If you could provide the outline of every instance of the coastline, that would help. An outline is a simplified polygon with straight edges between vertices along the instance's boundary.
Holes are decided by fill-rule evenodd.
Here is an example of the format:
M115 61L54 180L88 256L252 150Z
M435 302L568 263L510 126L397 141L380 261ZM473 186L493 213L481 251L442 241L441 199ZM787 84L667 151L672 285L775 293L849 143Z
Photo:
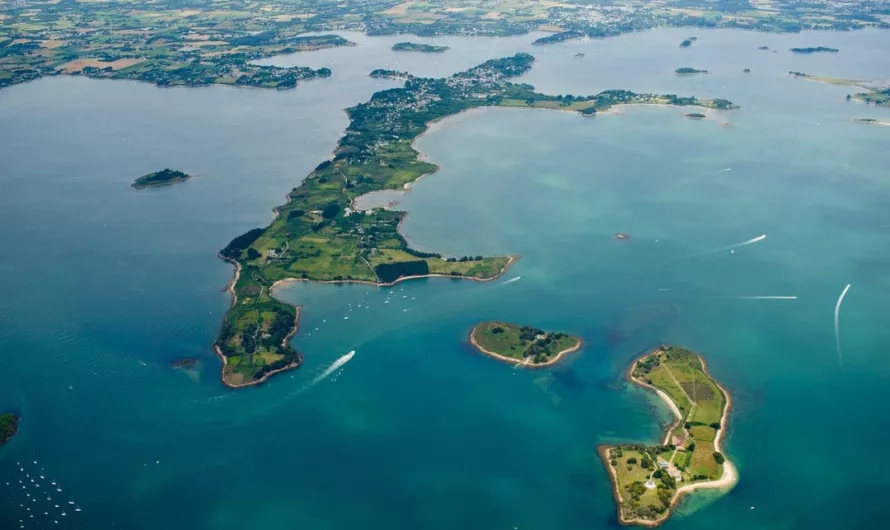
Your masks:
M611 445L598 445L597 450L609 474L612 487L613 494L617 502L618 520L621 525L638 525L651 528L659 526L665 522L675 510L682 498L686 495L700 489L730 489L735 485L739 478L737 470L734 465L725 454L721 477L715 480L692 483L681 486L676 490L668 508L662 516L654 520L638 519L624 519L621 509L622 496L619 490L617 473L611 465L609 456L610 452L615 446ZM667 403L677 419L667 428L663 444L669 441L671 433L684 419L677 406L666 393L647 383L633 377L633 371L640 360L664 348L659 346L636 358L625 373L627 378L633 383L650 390L655 391L658 396ZM697 355L702 365L702 372L709 377L723 394L726 401L720 421L720 427L717 431L714 441L714 449L723 455L722 443L726 430L732 403L730 394L710 373L706 362L702 355Z
M270 295L274 288L289 281L316 281L320 283L357 283L378 286L391 286L403 281L422 278L441 277L456 279L471 279L477 281L491 281L503 275L512 263L516 261L517 256L509 255L506 264L495 274L487 278L479 278L437 273L400 277L389 283L380 283L378 277L376 283L369 280L314 280L310 278L285 278L274 282L270 288ZM431 171L419 175L411 181L404 183L402 187L406 191L410 190L412 185L426 176L434 173L442 167L429 161L427 157L416 148L416 142L425 135L435 132L441 128L444 120L460 116L471 111L483 111L497 107L502 108L523 108L489 104L467 108L455 113L444 115L428 121L424 130L412 139L410 146L413 151L417 153L417 160L427 162L435 167ZM402 214L395 230L410 247L410 239L402 233L405 220L410 212L393 210ZM240 275L240 264L237 259L232 259L236 264L235 278L230 285L229 290L234 296L230 310L236 305L235 287ZM273 222L280 217L280 207L273 207ZM565 352L560 352L554 359L539 366L548 366L553 362L557 362ZM277 373L273 371L266 374L256 382L262 382L268 379L268 375ZM585 116L578 110L564 109L580 115ZM289 192L286 197L286 204L292 201ZM224 354L217 348L217 354L225 360ZM667 106L671 104L651 103L657 106ZM295 320L293 332L295 332L298 324ZM356 196L349 204L355 205ZM224 316L222 326L227 324ZM613 109L616 105L611 105L608 110ZM564 110L552 108L546 110ZM583 341L576 348L581 348ZM527 108L538 108L533 106Z
M507 263L501 269L497 274L488 278L479 278L468 276L453 276L449 274L443 274L433 273L424 275L402 276L391 282L377 282L365 280L316 280L304 278L284 278L273 283L270 287L270 294L272 294L273 290L283 285L296 282L307 282L325 284L360 284L371 285L377 287L392 287L404 281L428 278L447 278L457 280L470 280L480 282L489 282L501 277L512 264L519 259L519 255L509 255Z
M481 278L434 273L423 275L405 276L388 283L383 283L364 280L315 280L307 278L284 278L273 283L269 288L269 294L274 297L273 290L288 283L301 281L334 284L354 283L358 284L373 285L377 287L389 287L408 280L439 277L444 278L489 282L501 277L514 262L521 256L510 254L506 263L496 274L488 278ZM298 353L298 361L281 369L268 372L261 378L247 383L233 384L226 381L224 376L227 363L227 358L215 342L213 347L216 354L222 361L221 372L221 380L224 385L230 388L240 388L262 384L274 375L297 367L301 364L302 358ZM425 155L419 150L415 148L415 142L425 135L438 129L437 125L446 119L477 109L471 108L427 122L427 128L411 142L411 146L418 154L418 160L428 161ZM230 310L237 302L237 295L235 291L235 286L240 276L242 267L239 261L217 254L219 258L235 265L234 277L225 290L232 295ZM421 179L438 171L442 167L435 163L436 167L432 172L422 174L412 181L403 184L404 193L410 191L412 185ZM302 306L298 306L293 328L284 339L284 343L297 332L299 324L299 318ZM409 213L404 211L396 230L408 243L410 239L402 232L403 224ZM280 215L280 206L272 208L274 222ZM291 201L290 193L287 193L285 205ZM221 326L225 325L225 315ZM355 198L350 204L354 204Z
M514 367L521 367L532 370L546 368L554 365L561 361L564 356L579 350L584 346L584 340L578 337L578 343L571 347L558 352L555 356L544 363L535 364L531 364L487 350L477 343L473 335L479 324L476 324L469 332L468 340L477 350L486 355L503 362L514 365Z

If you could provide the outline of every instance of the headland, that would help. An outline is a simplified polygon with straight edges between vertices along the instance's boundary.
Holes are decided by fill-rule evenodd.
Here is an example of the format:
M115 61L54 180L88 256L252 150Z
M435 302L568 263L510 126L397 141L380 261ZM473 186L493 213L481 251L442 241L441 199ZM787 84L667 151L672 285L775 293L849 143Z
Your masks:
M0 415L0 446L1 446L10 440L18 431L18 425L20 418L16 415L12 413L4 413Z

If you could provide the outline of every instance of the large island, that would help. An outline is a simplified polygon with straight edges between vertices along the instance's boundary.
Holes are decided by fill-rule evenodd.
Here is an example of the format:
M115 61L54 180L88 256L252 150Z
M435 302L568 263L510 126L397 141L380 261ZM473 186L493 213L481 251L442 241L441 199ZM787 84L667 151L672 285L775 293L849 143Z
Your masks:
M0 445L4 444L12 438L17 433L18 427L19 417L11 413L0 414Z
M610 475L617 504L619 521L623 524L636 524L653 527L664 522L683 495L701 488L724 488L732 486L737 479L735 469L722 453L721 448L731 404L730 396L708 372L704 360L698 355L681 347L662 346L635 360L627 374L632 382L656 393L673 411L676 421L668 428L661 445L625 444L599 447L599 452Z
M264 382L270 375L298 366L301 357L287 342L296 329L297 309L272 297L273 286L285 281L357 282L388 286L407 279L437 276L485 281L498 277L516 257L448 256L412 249L398 230L405 213L381 208L357 212L352 205L357 196L382 189L402 189L422 176L434 172L438 167L421 159L412 142L426 130L429 123L472 108L496 106L566 110L589 116L618 104L658 104L699 106L720 109L736 108L726 99L701 100L673 95L640 94L624 90L611 90L588 96L555 96L537 93L531 85L513 83L508 80L530 70L535 57L524 53L489 61L446 78L431 79L408 76L403 87L376 92L368 102L347 109L350 122L331 159L321 162L287 198L288 203L276 209L276 217L269 227L253 229L231 241L219 256L235 265L237 273L229 288L234 296L214 348L223 361L222 378L226 386L239 387Z
M481 322L473 327L469 336L470 343L483 353L499 360L523 367L536 368L550 366L560 361L564 356L581 348L583 342L579 337L557 332L546 332L537 328L496 321Z

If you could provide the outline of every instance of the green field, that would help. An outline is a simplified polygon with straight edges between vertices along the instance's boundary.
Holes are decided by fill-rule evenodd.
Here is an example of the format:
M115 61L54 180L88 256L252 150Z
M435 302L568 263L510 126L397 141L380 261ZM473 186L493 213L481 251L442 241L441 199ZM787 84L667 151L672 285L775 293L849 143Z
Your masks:
M471 333L472 340L482 349L521 362L530 366L541 365L553 361L560 352L581 346L581 338L557 332L546 332L537 328L496 321L490 321L478 324L474 327Z
M639 522L660 523L668 516L678 488L683 485L716 480L723 476L723 455L716 451L715 443L727 405L727 397L717 383L706 372L701 357L685 348L667 346L658 349L637 360L632 369L631 376L634 382L663 391L678 408L682 418L670 428L663 444L650 446L634 444L601 447L601 455L617 477L619 515L623 522Z

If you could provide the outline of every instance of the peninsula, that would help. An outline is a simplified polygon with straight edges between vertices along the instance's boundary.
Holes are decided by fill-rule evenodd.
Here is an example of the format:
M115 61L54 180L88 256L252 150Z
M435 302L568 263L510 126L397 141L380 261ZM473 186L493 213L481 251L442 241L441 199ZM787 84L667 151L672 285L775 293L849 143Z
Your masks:
M447 51L451 47L440 45L434 45L418 43L404 41L395 44L390 48L394 51L416 52L429 53L441 53Z
M801 54L824 53L835 53L839 52L839 49L819 46L819 47L793 48L789 49L792 53Z
M11 413L0 414L0 447L7 442L17 433L18 427L19 417Z
M827 84L843 86L850 86L866 90L866 92L862 92L846 95L847 100L855 100L884 107L890 107L890 88L886 81L870 81L853 79L814 75L798 71L789 71L788 73L791 77L813 81Z
M297 309L272 297L273 286L284 281L357 282L388 286L407 279L433 276L484 281L498 277L516 258L512 256L449 257L412 249L398 230L406 212L379 208L368 211L354 211L353 201L359 196L376 190L401 189L438 167L421 159L413 144L431 122L474 108L497 106L567 110L589 116L618 104L652 104L697 106L718 109L737 108L726 99L703 100L673 95L640 94L624 90L611 90L588 96L548 95L536 92L532 86L508 81L530 70L535 57L524 52L510 57L494 59L446 78L423 78L408 76L403 87L376 92L369 101L346 110L350 121L331 158L320 163L287 197L287 204L276 208L276 217L268 227L254 229L232 240L218 255L236 266L236 275L229 288L234 297L214 346L223 363L222 380L233 388L260 383L271 375L298 366L300 356L287 342L296 329Z
M469 342L481 352L496 359L522 367L535 368L550 366L560 361L564 356L581 348L584 343L580 338L563 333L543 331L537 328L496 321L481 322L473 327L469 336Z
M735 468L720 450L731 405L730 396L708 372L706 364L699 355L680 347L662 346L644 355L633 363L626 375L632 382L656 393L672 410L677 420L667 429L661 445L624 444L599 446L598 450L610 475L617 504L619 521L623 524L635 524L651 527L658 526L666 520L683 495L702 488L725 488L733 486L737 479Z
M675 69L675 74L684 76L688 75L703 74L709 74L708 70L691 68L692 67L683 67Z
M169 186L189 179L192 176L180 171L168 168L142 176L136 179L131 185L134 189L142 189L152 187L158 187Z

